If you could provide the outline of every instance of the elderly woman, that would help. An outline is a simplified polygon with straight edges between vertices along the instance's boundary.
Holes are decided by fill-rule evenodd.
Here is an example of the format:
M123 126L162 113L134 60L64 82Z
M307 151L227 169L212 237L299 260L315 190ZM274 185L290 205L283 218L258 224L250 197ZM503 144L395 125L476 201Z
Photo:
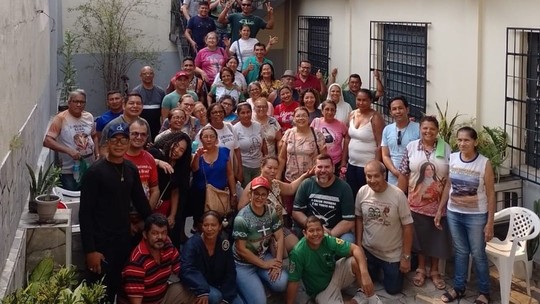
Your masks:
M340 121L347 125L349 121L349 115L352 110L351 106L346 102L344 101L341 86L337 83L332 83L328 88L328 100L333 101L336 105L336 111L335 118Z
M178 109L183 111L185 115L185 118L180 118L178 112L175 110L175 119L177 119L176 124L179 124L178 120L181 119L182 121L181 131L189 135L189 137L193 140L195 136L201 128L201 125L197 119L191 115L193 112L195 102L193 98L190 94L185 94L181 96L178 106L170 111L167 117L164 121L161 128L160 134L164 132L177 132L178 130L178 126L170 126L172 117L171 111ZM159 136L157 134L156 138Z
M186 239L184 232L185 217L182 211L185 209L187 197L185 194L189 191L190 170L191 156L191 140L184 132L178 132L165 135L156 140L154 145L149 152L160 162L168 163L173 169L172 173L164 170L158 165L158 175L159 187L161 195L155 210L166 215L171 229L171 238L175 246L179 246L181 241Z
M237 71L238 65L238 58L235 56L230 56L226 61L226 67L230 68L231 70L235 72L234 75L234 84L238 86L241 89L242 93L245 93L247 89L247 84L244 76L241 72ZM221 79L219 73L214 80L213 85L213 86L217 84Z
M258 81L253 81L255 82L250 83L248 87L249 98L245 101L248 103L252 106L252 110L253 109L255 109L254 104L255 101L261 97L262 97L261 94L262 90L261 85ZM268 105L267 110L267 114L268 116L272 116L274 112L274 108L271 102L267 101ZM255 110L253 112L253 117L254 119L256 114Z
M477 152L478 138L477 131L470 127L462 127L457 132L457 141L459 152L451 153L449 163L449 175L443 196L435 217L435 227L441 227L441 218L447 202L447 219L455 250L454 287L442 295L441 300L446 303L461 299L464 295L467 282L467 271L470 256L474 259L475 273L477 280L479 295L474 303L488 303L490 299L490 281L488 260L485 249L487 243L493 236L493 230L495 206L494 174L490 160Z
M227 122L232 124L233 125L237 123L239 118L237 114L236 113L236 103L233 97L229 95L222 95L218 101L223 107L225 111L224 123L225 122Z
M282 136L281 127L277 121L274 117L268 115L268 111L269 103L266 98L260 97L253 103L253 107L255 115L253 120L261 124L262 128L262 133L267 145L268 155L277 157L277 155L281 145L281 140Z
M293 117L295 126L285 132L282 138L282 146L279 153L279 166L277 176L284 176L286 182L292 182L311 169L315 164L316 156L322 153L326 153L326 147L323 134L319 131L314 129L309 126L309 111L304 107L300 107L294 110ZM292 214L292 200L286 198L285 203L288 214Z
M322 103L323 118L315 118L311 124L313 128L320 131L324 136L328 154L329 154L335 167L334 174L344 177L348 158L348 148L350 139L347 128L340 120L335 119L336 105L333 101L328 100Z
M197 299L198 303L221 304L221 303L242 304L243 302L237 293L236 282L236 270L231 247L228 240L223 238L221 233L222 227L221 218L219 214L214 211L208 211L203 214L202 219L202 230L200 235L196 234L188 240L182 249L181 256L182 271L180 273L182 284L194 293Z
M184 132L189 130L184 130L184 127L187 120L188 115L184 110L177 107L169 111L168 117L166 121L163 125L162 128L168 125L168 127L157 135L155 139L155 143L159 140L164 136L173 133Z
M211 104L216 100L220 100L221 96L227 95L232 97L237 103L233 104L236 106L238 102L244 101L244 96L242 92L241 88L234 83L235 78L234 71L227 67L223 67L219 74L221 81L214 85L212 87L208 95L208 103Z
M205 106L202 102L196 102L194 107L193 110L193 116L198 120L200 125L203 126L207 125L208 121L207 114L207 110Z
M250 201L249 205L240 210L234 221L233 234L235 241L233 251L236 264L237 278L237 286L242 297L246 303L266 303L265 286L273 292L284 292L287 286L287 273L282 267L284 240L282 224L275 209L266 203L271 189L271 183L264 177L256 177L251 183ZM275 258L268 249L273 239L276 244Z
M313 123L312 122L315 118L322 117L322 113L321 109L319 109L320 98L318 93L315 89L309 88L308 88L301 93L300 98L300 105L305 107L308 109L309 113L309 123Z
M214 80L216 76L224 65L228 55L224 49L218 46L218 40L216 32L210 32L205 36L206 47L199 51L196 56L195 61L195 65L202 70L203 79L207 79L206 83L209 88Z
M237 113L239 117L239 122L232 127L238 139L240 150L242 156L243 176L243 180L242 187L245 187L247 183L260 174L259 166L264 156L267 155L268 151L266 142L263 136L261 124L252 120L252 110L250 105L246 103L242 103L238 105Z
M237 200L236 185L233 170L231 156L228 148L218 146L218 132L211 126L204 126L199 134L199 140L200 144L193 156L191 167L193 174L193 178L190 193L192 211L191 214L197 220L201 218L204 210L206 185L210 184L216 188L222 190L228 187L231 198L231 207L236 207Z
M448 144L438 137L439 125L437 119L433 116L424 116L420 122L420 139L410 142L405 149L399 170L398 187L408 194L408 199L414 222L414 228L415 232L413 244L413 250L418 253L418 266L413 281L414 285L420 287L424 285L426 277L426 264L430 262L430 278L437 289L445 289L446 285L438 270L439 259L446 259L451 257L452 253L451 239L446 220L446 211L441 206L441 197L448 178L449 161L451 150ZM440 221L440 225L436 226L434 221L439 209L443 217Z
M381 146L382 133L384 126L384 120L381 114L372 108L373 97L370 90L362 89L357 94L357 109L350 114L348 131L350 138L348 153L348 163L346 171L346 181L350 186L355 197L360 187L366 184L364 166L371 160L375 159L381 161L382 157L380 144Z
M299 103L292 98L292 88L289 86L283 86L278 92L281 99L281 103L274 108L274 116L279 123L283 132L284 132L292 127L293 116L295 109L299 107ZM308 119L309 117L309 110L308 112Z

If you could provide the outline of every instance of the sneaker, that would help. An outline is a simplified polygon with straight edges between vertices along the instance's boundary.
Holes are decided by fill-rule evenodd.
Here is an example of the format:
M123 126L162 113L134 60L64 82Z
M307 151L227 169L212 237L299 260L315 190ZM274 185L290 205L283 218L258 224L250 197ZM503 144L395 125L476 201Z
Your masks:
M358 304L362 304L366 303L366 296L361 292L357 292L353 298L351 299L353 300Z
M367 302L369 304L383 304L383 303L380 299L375 293L373 296L369 297Z

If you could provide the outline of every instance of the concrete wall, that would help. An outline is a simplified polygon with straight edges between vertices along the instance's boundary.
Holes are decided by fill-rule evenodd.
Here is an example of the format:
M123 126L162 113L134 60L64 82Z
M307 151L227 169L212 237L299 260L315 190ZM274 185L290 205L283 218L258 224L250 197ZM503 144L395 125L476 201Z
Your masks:
M57 2L53 0L5 0L0 2L0 63L4 71L0 75L0 81L5 84L0 102L3 115L0 121L0 227L0 269L2 269L2 277L0 281L0 298L5 291L21 285L25 272L21 270L21 252L24 252L24 233L17 233L19 220L28 200L28 186L25 162L35 166L42 147L42 141L51 113L51 109L55 107L56 64L56 38ZM37 12L39 9L50 16Z

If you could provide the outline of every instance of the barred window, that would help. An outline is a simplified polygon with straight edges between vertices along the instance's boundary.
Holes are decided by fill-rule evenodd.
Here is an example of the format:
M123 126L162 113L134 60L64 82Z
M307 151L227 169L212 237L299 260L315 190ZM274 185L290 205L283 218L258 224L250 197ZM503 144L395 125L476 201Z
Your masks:
M329 46L330 24L330 17L304 16L298 16L298 49L297 62L304 60L310 61L312 65L312 73L320 69L323 75L328 75L329 66Z
M380 101L376 101L381 109L388 115L386 105L388 100L399 95L405 96L409 102L410 114L418 119L426 110L427 54L427 31L428 23L398 22L389 22L371 21L370 26L370 71L379 70L384 81L385 91L384 98ZM373 83L370 78L370 87L374 87Z
M540 61L540 28L507 28L506 65L505 100L505 130L509 133L510 141L510 161L514 169L514 173L529 181L540 184Z

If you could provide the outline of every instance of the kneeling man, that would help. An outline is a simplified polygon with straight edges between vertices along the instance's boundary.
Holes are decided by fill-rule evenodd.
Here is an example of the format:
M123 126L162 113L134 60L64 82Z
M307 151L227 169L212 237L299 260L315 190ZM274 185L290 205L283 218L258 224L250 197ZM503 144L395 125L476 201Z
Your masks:
M168 228L169 224L167 218L163 215L159 213L154 213L146 218L143 234L143 238L132 252L128 262L122 274L123 280L123 294L119 295L118 300L119 304L127 303L134 304L144 303L181 304L188 304L195 303L195 297L188 289L183 287L177 278L180 270L180 264L179 253L168 237Z
M356 222L356 232L357 244L363 247L368 263L369 272L373 280L377 280L381 269L384 273L382 282L387 293L394 294L401 292L403 285L403 274L409 272L411 267L410 263L413 234L413 221L406 196L399 188L388 183L385 178L386 168L380 161L374 160L368 163L365 168L365 173L367 184L362 187L357 194L355 206Z
M361 247L338 238L325 234L321 220L314 216L308 216L303 231L304 236L290 253L290 261L287 291L287 304L294 304L301 279L308 295L318 303L344 303L341 290L348 287L356 281L357 285L362 288L364 292L368 297L369 303L381 303L374 293L373 283L369 275L365 256ZM362 294L357 294L350 303L359 304Z

